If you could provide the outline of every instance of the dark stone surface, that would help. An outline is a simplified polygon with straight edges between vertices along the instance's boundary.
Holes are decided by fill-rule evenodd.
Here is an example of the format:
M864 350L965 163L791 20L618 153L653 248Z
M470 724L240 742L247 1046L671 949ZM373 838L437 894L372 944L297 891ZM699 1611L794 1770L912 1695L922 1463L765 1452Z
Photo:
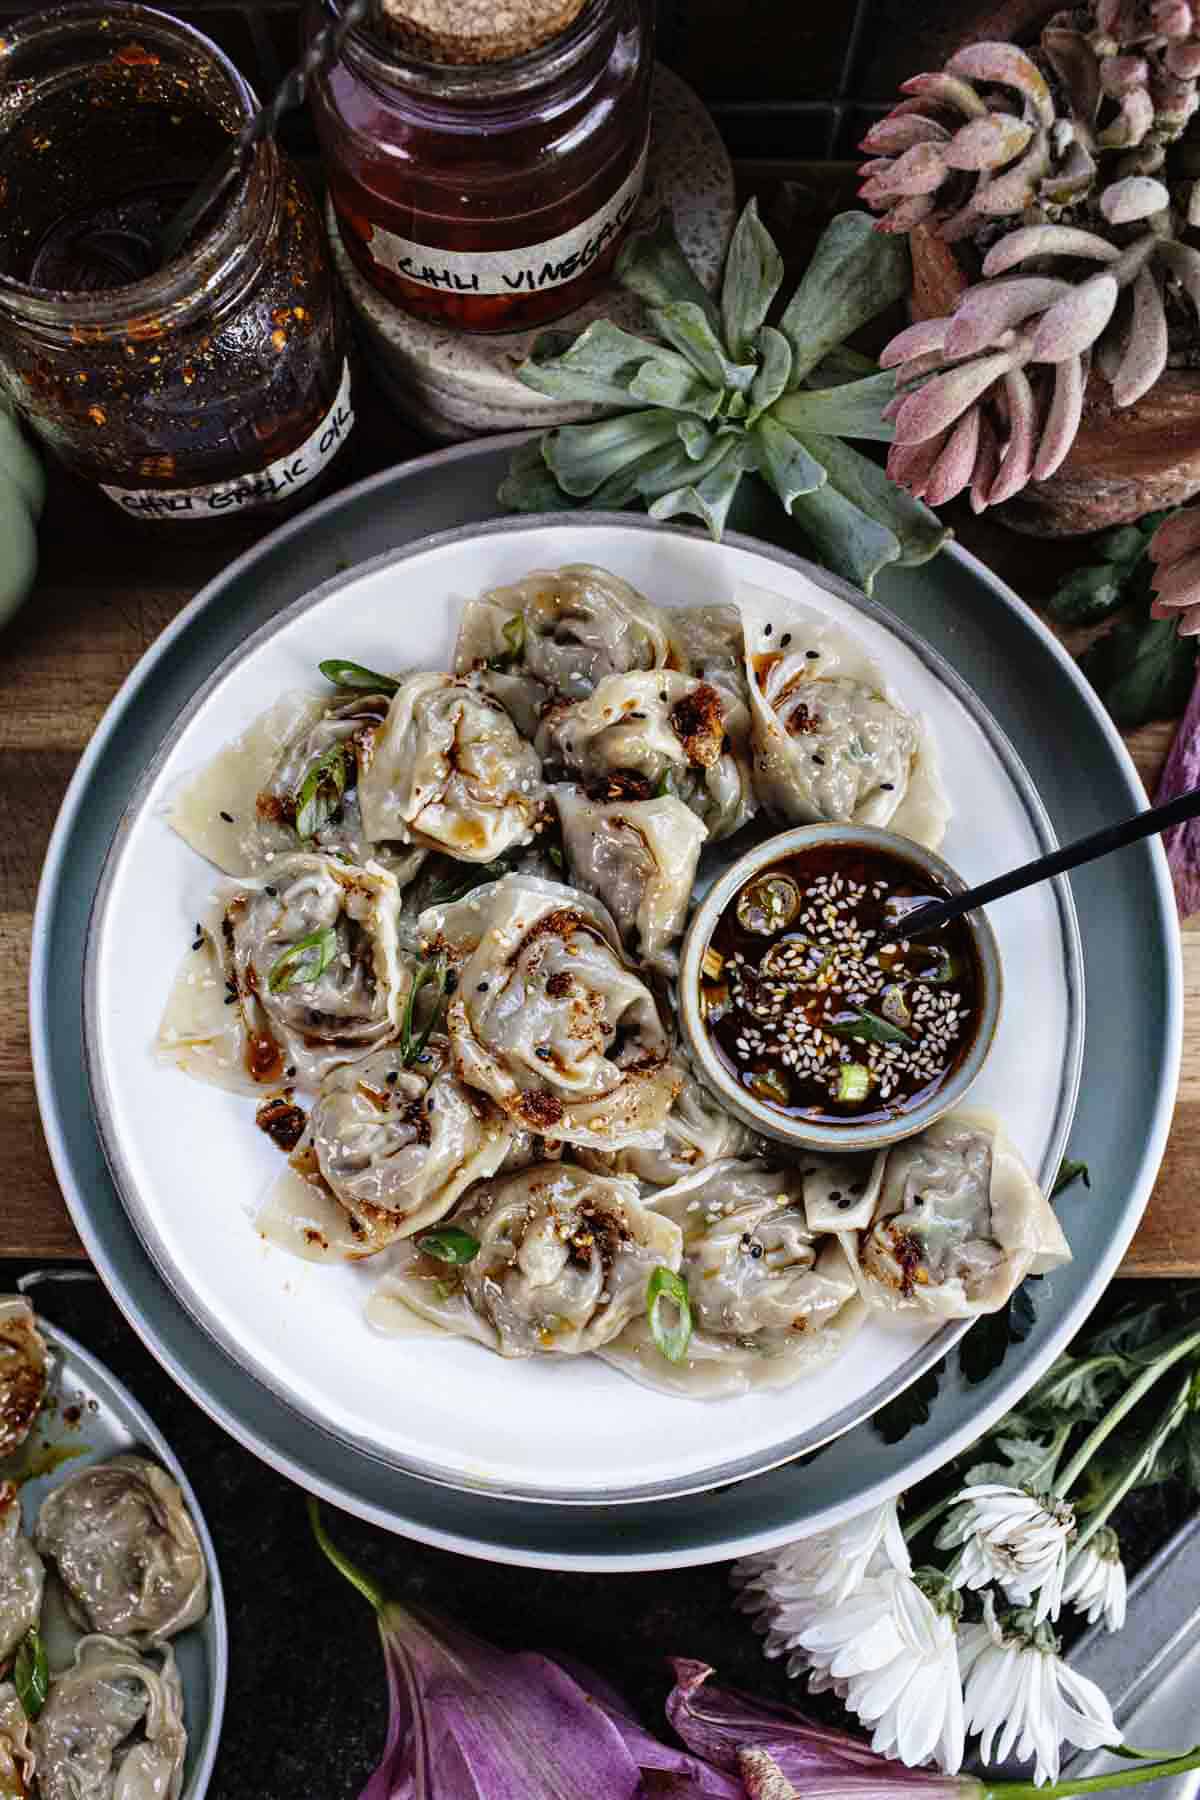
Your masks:
M218 1550L231 1623L231 1678L223 1741L209 1800L355 1800L379 1757L387 1728L382 1656L368 1606L328 1565L311 1539L302 1492L237 1445L173 1384L134 1335L98 1282L38 1286L35 1299L43 1315L75 1336L126 1384L167 1436L193 1482ZM724 1682L800 1705L803 1693L762 1652L747 1619L732 1609L727 1565L653 1574L589 1576L515 1569L425 1548L326 1508L326 1524L337 1543L393 1596L444 1613L506 1648L558 1650L595 1667L630 1697L650 1727L660 1729L671 1653L696 1657L714 1664ZM1135 1497L1119 1517L1127 1558L1134 1566L1147 1558L1186 1515L1190 1500L1180 1488L1168 1485ZM25 1265L0 1261L0 1292L9 1291ZM1115 1284L1103 1306L1136 1293L1135 1284Z

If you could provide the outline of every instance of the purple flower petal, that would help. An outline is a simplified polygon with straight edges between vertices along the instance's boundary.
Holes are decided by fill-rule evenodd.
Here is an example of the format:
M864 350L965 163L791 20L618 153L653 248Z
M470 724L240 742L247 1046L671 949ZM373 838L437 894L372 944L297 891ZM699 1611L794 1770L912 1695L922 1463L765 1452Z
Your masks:
M1165 803L1200 784L1200 680L1199 676L1165 764L1155 796L1156 803ZM1193 818L1163 835L1181 917L1185 918L1200 908L1200 821Z

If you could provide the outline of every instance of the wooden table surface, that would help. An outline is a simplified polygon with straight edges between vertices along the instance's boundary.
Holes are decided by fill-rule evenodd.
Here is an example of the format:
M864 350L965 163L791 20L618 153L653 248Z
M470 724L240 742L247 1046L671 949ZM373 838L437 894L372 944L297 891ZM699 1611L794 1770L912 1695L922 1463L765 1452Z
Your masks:
M0 1126L6 1145L6 1197L0 1205L0 1256L82 1257L52 1170L38 1119L32 1078L27 1005L27 979L34 900L49 833L74 766L109 702L142 653L199 588L232 558L272 527L270 518L231 521L218 537L192 536L189 526L141 527L61 473L53 473L41 532L42 560L37 588L16 621L0 637ZM1186 1035L1183 1076L1173 1131L1150 1207L1121 1272L1130 1276L1200 1274L1200 1005L1200 916L1184 932ZM1078 547L1031 543L953 507L946 513L959 538L1028 597L1050 591L1062 571L1081 559ZM393 416L382 414L366 383L360 383L358 427L335 467L336 484L345 484L424 448ZM1152 788L1174 729L1165 721L1131 735L1128 741L1144 778Z

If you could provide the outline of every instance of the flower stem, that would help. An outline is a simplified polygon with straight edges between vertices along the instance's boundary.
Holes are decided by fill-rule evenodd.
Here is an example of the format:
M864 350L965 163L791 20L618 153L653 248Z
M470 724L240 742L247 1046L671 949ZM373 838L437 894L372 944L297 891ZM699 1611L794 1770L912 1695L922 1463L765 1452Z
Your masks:
M1071 1549L1071 1560L1078 1556L1085 1545L1101 1528L1120 1502L1152 1463L1165 1439L1180 1424L1191 1388L1192 1376L1189 1370L1170 1404L1161 1416L1154 1434L1143 1444L1124 1470L1110 1487L1100 1505L1088 1514Z
M1031 1782L999 1782L984 1785L983 1800L1061 1800L1061 1797L1098 1792L1153 1781L1167 1779L1200 1767L1200 1747L1173 1758L1132 1768L1127 1766L1107 1774L1065 1780L1045 1786L1038 1786Z
M1096 1426L1056 1480L1053 1491L1061 1497L1066 1495L1093 1455L1142 1396L1176 1363L1200 1346L1200 1331L1192 1331L1148 1367L1130 1386Z
M368 1601L377 1613L381 1613L385 1605L383 1592L333 1544L324 1527L316 1497L309 1495L307 1502L310 1524L319 1547L332 1564Z
M953 1502L954 1496L950 1495L941 1499L920 1514L913 1521L902 1528L906 1543L911 1542L943 1513Z

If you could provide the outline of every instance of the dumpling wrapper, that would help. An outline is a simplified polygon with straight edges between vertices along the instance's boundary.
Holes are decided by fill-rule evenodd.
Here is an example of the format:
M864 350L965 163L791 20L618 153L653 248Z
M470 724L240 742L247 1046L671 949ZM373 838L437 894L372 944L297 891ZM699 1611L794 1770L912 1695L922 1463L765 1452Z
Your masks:
M35 1760L30 1724L14 1686L8 1681L0 1683L0 1800L26 1800L34 1791Z
M531 840L545 794L538 754L519 732L504 707L473 682L438 673L421 673L406 678L392 699L385 722L376 733L369 763L359 782L359 798L364 830L371 841L409 843L471 862L488 862Z
M180 1487L164 1469L142 1457L129 1452L80 1469L54 1488L41 1503L33 1539L40 1554L55 1563L70 1613L83 1628L144 1643L168 1639L202 1619L208 1607L208 1579L203 1550Z
M871 1228L842 1237L864 1299L873 1307L891 1311L915 1311L941 1318L970 1317L999 1310L1027 1275L1043 1273L1071 1259L1072 1253L1052 1208L993 1112L965 1107L955 1110L889 1152Z
M452 906L431 908L421 917L420 930L430 951L448 953L456 964L457 986L446 1010L446 1026L459 1079L491 1096L517 1124L550 1140L605 1149L661 1144L667 1116L682 1081L653 995L624 959L616 927L601 903L574 889L529 877L511 876L481 888Z
M667 1119L661 1146L623 1149L608 1155L593 1151L580 1152L580 1160L602 1172L629 1175L652 1187L670 1187L721 1159L753 1158L764 1153L765 1141L725 1109L721 1101L686 1067L680 1092Z
M515 1133L507 1117L485 1096L466 1088L450 1070L448 1044L434 1037L426 1047L423 1061L406 1066L400 1047L388 1047L351 1066L332 1071L323 1082L303 1136L258 1220L259 1231L270 1241L310 1261L358 1259L438 1222L472 1183L495 1174L508 1155Z
M11 1455L27 1437L38 1415L45 1395L48 1379L47 1345L38 1330L33 1306L23 1295L0 1296L0 1459Z
M608 778L641 777L641 791L622 781L622 790L631 798L646 798L670 792L700 817L714 841L733 833L751 818L758 806L749 757L749 715L732 693L672 670L605 677L586 700L552 706L542 718L536 741L547 766L565 770L590 788Z
M932 736L923 721L910 715L893 695L884 672L851 630L831 620L827 614L747 585L738 592L745 635L755 787L765 808L792 823L832 820L887 828L935 850L942 841L950 811L941 780Z
M455 656L456 674L474 671L513 709L513 718L529 738L545 700L585 698L605 676L665 667L672 657L668 616L621 578L595 566L578 564L556 570L534 571L516 584L495 588L464 607Z
M277 859L303 850L329 854L336 850L358 865L372 859L384 864L403 886L418 870L425 854L419 849L370 844L365 837L357 801L358 772L370 756L373 733L387 715L388 698L363 694L325 696L293 691L282 696L204 766L183 779L167 807L167 822L190 846L231 877L263 875ZM294 799L315 761L339 742L346 745L352 777L334 818L319 828L314 840L300 840L293 823Z
M476 1239L480 1247L473 1260L455 1266L421 1254L419 1238L399 1246L395 1263L368 1303L367 1319L381 1331L412 1330L412 1315L441 1330L470 1338L507 1357L584 1354L608 1343L645 1305L648 1280L657 1267L679 1268L681 1241L679 1226L641 1204L633 1181L601 1176L565 1161L533 1166L474 1187L449 1221Z
M817 1239L808 1229L803 1206L802 1179L795 1167L771 1171L764 1163L721 1160L654 1196L652 1208L676 1222L684 1233L682 1271L688 1286L693 1328L683 1359L675 1364L661 1354L646 1318L636 1318L602 1354L603 1359L644 1385L691 1399L709 1400L786 1387L837 1358L866 1316L844 1253L835 1239Z
M669 796L639 801L592 799L575 784L556 784L551 790L559 818L571 884L602 901L612 915L628 950L643 961L673 974L678 960L670 953L684 928L702 846L709 833L694 813L679 800Z
M811 1151L802 1153L798 1159L803 1179L804 1206L809 1229L814 1233L840 1233L868 1228L873 1218L886 1167L887 1153L883 1150L846 1156L831 1156Z
M221 885L201 914L201 945L186 954L167 1001L155 1046L157 1059L206 1082L237 1093L261 1094L291 1082L314 1089L331 1067L358 1060L396 1035L412 977L400 954L397 933L399 889L394 877L376 864L360 870L330 858L298 855L278 861L268 877ZM270 972L288 950L323 929L335 932L336 952L316 979L303 978L303 961L288 985L272 993Z
M187 1744L181 1683L169 1644L155 1646L158 1667L130 1643L100 1633L80 1639L72 1667L51 1681L47 1702L33 1728L39 1800L178 1800L182 1787Z
M9 1657L39 1620L45 1581L45 1572L41 1559L27 1537L22 1534L19 1489L12 1481L0 1481L0 1664Z

